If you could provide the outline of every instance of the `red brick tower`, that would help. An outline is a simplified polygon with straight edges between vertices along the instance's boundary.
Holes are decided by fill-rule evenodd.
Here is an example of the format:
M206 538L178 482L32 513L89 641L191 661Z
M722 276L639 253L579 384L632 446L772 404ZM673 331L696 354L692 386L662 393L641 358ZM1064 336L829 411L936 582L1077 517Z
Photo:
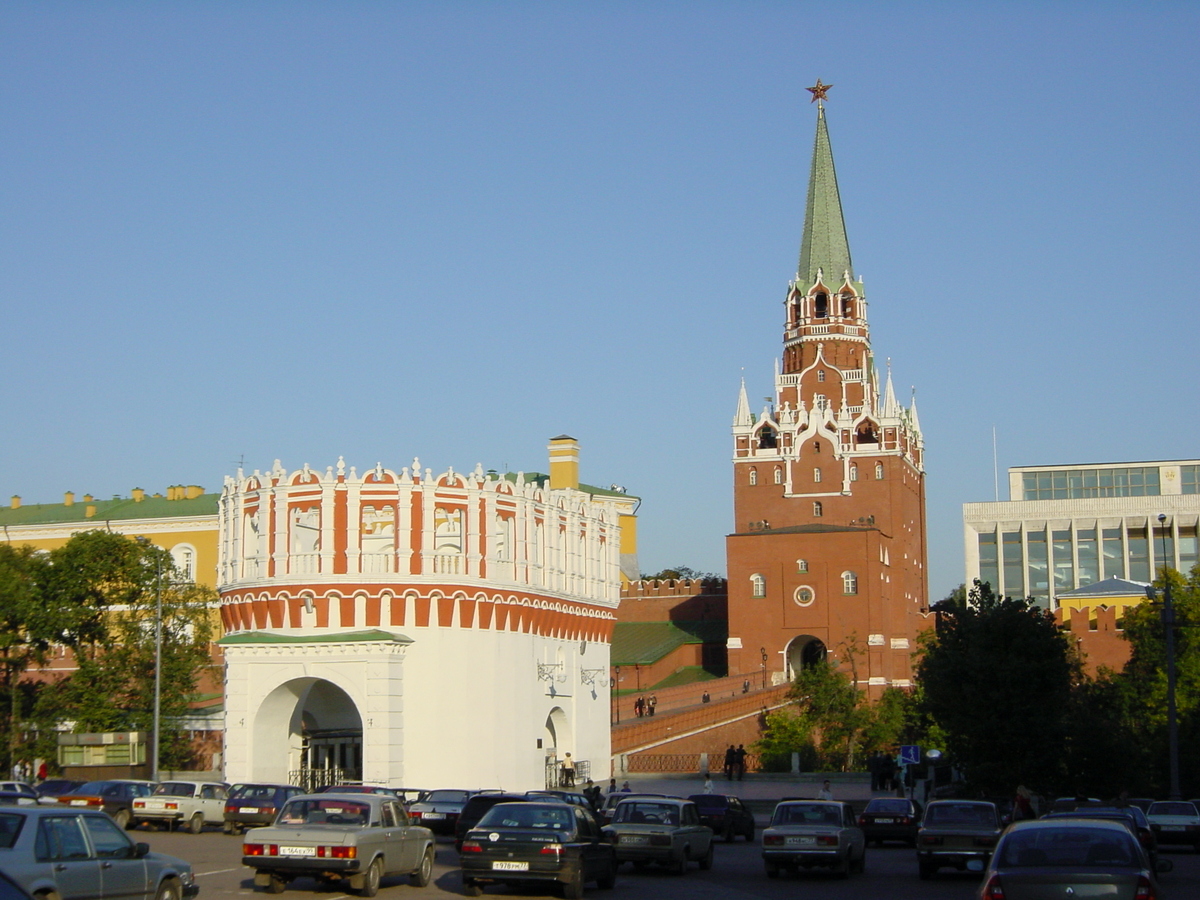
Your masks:
M729 586L729 671L755 681L793 679L803 665L830 653L853 671L860 686L877 696L886 685L908 686L916 634L925 626L920 610L927 605L926 551L923 446L915 402L905 409L897 402L889 370L882 395L871 345L863 285L853 272L823 106L819 105L799 268L786 294L782 371L776 362L774 399L758 416L752 415L743 381L733 426L735 531L726 539ZM819 81L814 100L825 96Z

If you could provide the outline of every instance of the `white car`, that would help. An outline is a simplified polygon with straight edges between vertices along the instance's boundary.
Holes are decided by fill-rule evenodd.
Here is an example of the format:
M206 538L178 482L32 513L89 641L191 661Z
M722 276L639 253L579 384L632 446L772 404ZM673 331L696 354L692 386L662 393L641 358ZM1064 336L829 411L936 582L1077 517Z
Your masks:
M192 834L200 834L205 824L224 825L225 802L228 797L228 784L191 781L167 781L159 784L150 796L134 798L131 809L131 820L135 825L143 823L164 825L170 830L184 824Z
M1147 818L1159 844L1188 844L1200 853L1200 813L1191 801L1159 801L1152 804L1147 812Z

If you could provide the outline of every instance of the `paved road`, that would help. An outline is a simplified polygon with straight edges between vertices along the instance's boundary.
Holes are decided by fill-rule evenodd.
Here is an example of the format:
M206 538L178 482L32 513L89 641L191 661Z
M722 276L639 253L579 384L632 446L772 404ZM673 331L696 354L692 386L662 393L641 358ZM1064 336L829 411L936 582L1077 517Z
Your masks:
M770 880L765 877L757 844L738 840L732 844L717 843L714 869L702 873L693 865L682 878L653 867L635 874L631 867L623 866L616 887L608 892L589 886L585 895L596 900L794 900L801 892L806 900L939 900L971 900L978 885L978 876L944 872L928 883L919 880L913 851L900 846L868 849L867 872L844 881L819 873ZM201 887L200 900L253 895L252 871L241 865L241 839L208 829L203 835L141 831L131 832L135 840L146 841L154 849L187 859L193 864ZM453 843L440 838L433 882L425 889L414 888L404 879L385 879L380 898L430 898L434 895L461 895L461 883ZM1164 853L1175 862L1175 872L1161 876L1164 900L1200 897L1200 855L1180 849ZM340 891L319 891L312 880L297 879L284 895L302 900L337 900L348 895ZM484 896L560 896L492 888Z

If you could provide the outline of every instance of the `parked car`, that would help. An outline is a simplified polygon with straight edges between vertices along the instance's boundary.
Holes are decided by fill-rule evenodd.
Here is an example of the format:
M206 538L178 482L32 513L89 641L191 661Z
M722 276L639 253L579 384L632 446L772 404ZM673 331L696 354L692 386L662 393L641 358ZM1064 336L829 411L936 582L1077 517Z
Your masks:
M416 886L426 886L432 878L435 839L430 829L412 824L401 802L381 794L362 793L352 794L321 793L297 795L286 802L272 826L252 830L243 846L243 864L255 870L254 885L279 894L295 877L310 876L327 890L339 879L349 880L349 887L364 896L375 896L383 877L405 873Z
M122 828L133 828L132 805L134 798L150 796L157 784L149 781L119 780L88 781L73 792L59 796L58 801L59 805L100 809L111 816Z
M133 843L112 818L97 809L32 806L0 809L0 869L29 894L42 898L54 897L63 900L108 900L161 900L166 897L193 898L200 892L190 865L183 860L150 851L146 843Z
M844 802L804 800L780 802L775 808L770 825L763 831L762 852L767 877L777 878L782 868L794 871L819 867L829 869L844 878L854 871L865 871L866 841L850 804Z
M228 794L228 784L193 781L167 781L159 783L151 795L133 799L131 813L134 826L145 824L172 830L181 825L185 825L191 834L200 834L205 824L223 824L224 804Z
M714 859L714 839L712 829L702 824L697 806L689 800L664 797L636 797L618 802L611 821L603 830L616 847L616 860L620 863L628 861L641 868L653 862L669 868L677 874L684 874L690 861L696 861L701 869L711 869Z
M1192 846L1195 851L1200 852L1200 812L1191 801L1160 801L1152 804L1146 816L1159 844L1187 844Z
M600 816L606 823L611 821L616 807L619 803L626 799L648 797L665 797L669 795L659 793L647 792L614 792L607 795L601 807Z
M918 832L917 853L919 876L928 880L940 867L953 867L960 871L982 872L986 866L1002 830L999 813L994 803L984 801L941 800L930 802L926 809Z
M32 896L2 871L0 871L0 900L35 900Z
M466 835L483 817L492 807L500 803L511 802L524 802L529 798L524 794L492 790L477 792L464 805L455 827L455 848L461 853L462 843Z
M376 794L390 797L403 802L404 799L400 792L395 789L381 785L351 784L335 784L321 787L314 793L333 793L350 794L354 793L365 794Z
M1065 817L1047 818L1017 822L1007 830L995 848L977 895L977 900L1042 900L1047 897L1074 896L1125 898L1154 898L1159 896L1155 873L1171 870L1170 860L1162 860L1153 868L1139 843L1120 822Z
M80 780L64 779L48 779L38 784L35 789L38 795L39 803L45 805L57 805L59 795L70 793L82 786L85 782Z
M922 812L921 805L914 800L892 797L878 797L870 800L858 818L858 824L863 831L866 840L880 846L886 841L901 841L912 847L916 847L918 830Z
M618 866L613 847L605 838L589 811L581 806L554 801L529 800L522 802L507 802L493 805L463 839L460 859L464 891L469 896L479 896L485 886L496 884L519 885L560 882L564 897L574 900L582 897L584 884L594 881L601 888L613 888Z
M5 797L5 805L37 805L39 797L36 790L28 783L13 781L0 782L0 794Z
M753 814L737 796L714 794L695 794L688 797L696 806L700 816L701 823L712 829L715 835L721 835L726 842L732 842L738 834L748 841L753 841L755 836L755 822Z
M227 834L237 834L248 828L270 825L286 801L292 797L306 792L300 786L266 783L234 784L224 805L223 816L223 831Z
M1138 807L1133 806L1119 807L1111 807L1087 805L1080 805L1074 812L1051 813L1043 818L1079 818L1102 819L1118 821L1126 825L1141 845L1149 857L1151 868L1155 866L1158 856L1158 838L1144 812Z
M471 791L452 789L440 789L426 792L419 799L408 806L409 813L414 821L427 827L436 834L453 834L464 806L471 796Z

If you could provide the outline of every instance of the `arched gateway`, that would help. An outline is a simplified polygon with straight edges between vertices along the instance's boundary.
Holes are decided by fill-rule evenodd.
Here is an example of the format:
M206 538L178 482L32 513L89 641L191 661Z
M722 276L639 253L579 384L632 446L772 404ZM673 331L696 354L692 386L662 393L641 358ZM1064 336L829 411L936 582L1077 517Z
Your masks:
M344 689L324 679L305 677L290 680L270 692L263 700L254 719L254 771L265 780L280 781L275 775L286 770L288 782L313 787L329 783L363 780L363 723L354 700Z

